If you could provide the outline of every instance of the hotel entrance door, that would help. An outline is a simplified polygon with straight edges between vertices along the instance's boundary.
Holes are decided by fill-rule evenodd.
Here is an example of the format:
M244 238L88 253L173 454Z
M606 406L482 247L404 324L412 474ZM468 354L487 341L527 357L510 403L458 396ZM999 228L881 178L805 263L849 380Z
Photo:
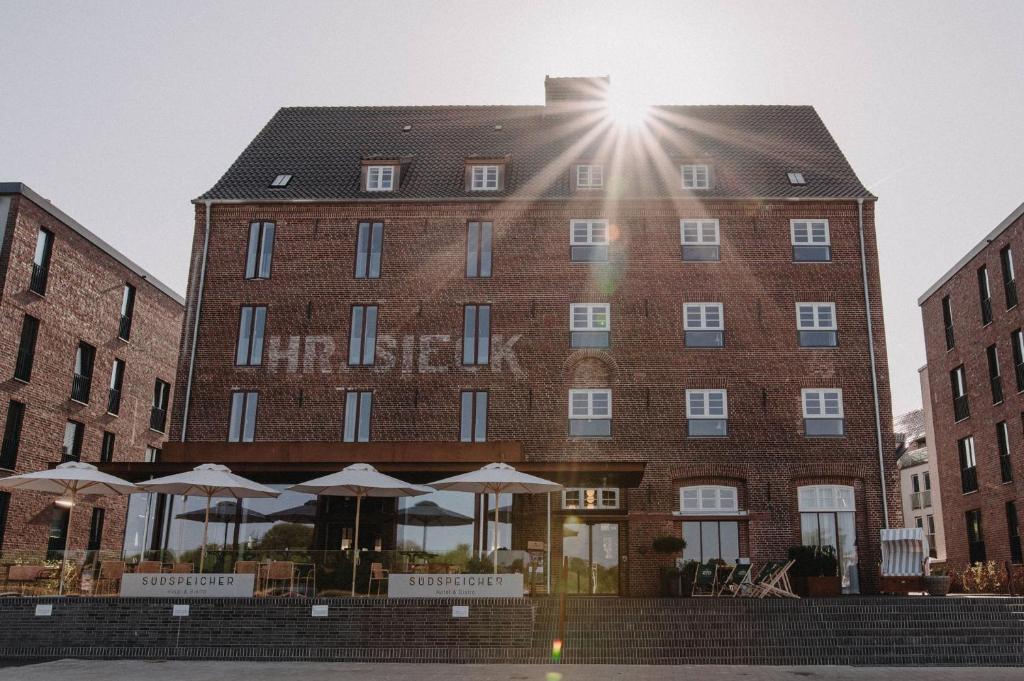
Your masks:
M615 522L566 522L563 526L563 555L568 558L568 573L564 576L567 593L572 594L601 595L617 595L619 591L619 524Z

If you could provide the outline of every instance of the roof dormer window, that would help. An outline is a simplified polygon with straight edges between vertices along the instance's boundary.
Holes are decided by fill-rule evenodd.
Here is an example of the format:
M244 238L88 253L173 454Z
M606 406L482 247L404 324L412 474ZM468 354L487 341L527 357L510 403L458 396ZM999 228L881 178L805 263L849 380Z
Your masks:
M599 164L580 164L575 167L575 181L577 189L601 189L604 185L604 178L603 165Z
M473 191L495 191L499 189L499 165L471 165L471 182L470 189Z
M288 174L280 174L282 175L277 175L271 184L271 188L283 188L287 186L292 178L292 175Z
M710 188L710 169L708 165L704 164L684 164L681 167L682 188L687 189L692 189L701 190Z
M371 192L389 192L394 190L394 182L397 174L395 165L368 165L366 171L366 191Z
M802 173L798 172L789 172L787 174L789 183L795 186L806 185L806 181Z

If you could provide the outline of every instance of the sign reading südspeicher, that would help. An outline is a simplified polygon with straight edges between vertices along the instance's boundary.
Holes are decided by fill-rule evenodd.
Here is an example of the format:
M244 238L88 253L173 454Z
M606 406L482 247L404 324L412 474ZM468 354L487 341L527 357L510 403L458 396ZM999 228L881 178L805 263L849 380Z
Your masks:
M254 592L255 575L247 574L212 573L210 574L124 574L121 581L120 596L125 597L252 597Z
M393 574L388 578L388 598L481 597L523 597L523 574Z

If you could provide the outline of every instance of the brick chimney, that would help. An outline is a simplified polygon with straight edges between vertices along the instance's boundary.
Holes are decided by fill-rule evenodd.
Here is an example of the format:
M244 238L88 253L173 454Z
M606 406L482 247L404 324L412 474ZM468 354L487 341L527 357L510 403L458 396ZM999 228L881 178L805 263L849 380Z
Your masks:
M557 77L545 76L545 105L590 103L597 104L606 101L610 82L610 76L584 77Z

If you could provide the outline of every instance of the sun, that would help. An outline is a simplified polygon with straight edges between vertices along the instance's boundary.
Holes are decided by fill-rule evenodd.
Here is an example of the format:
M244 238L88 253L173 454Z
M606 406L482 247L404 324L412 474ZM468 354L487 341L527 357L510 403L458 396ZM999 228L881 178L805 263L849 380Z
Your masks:
M612 88L608 93L605 102L606 115L617 125L623 127L638 127L644 123L648 115L648 107L640 103L626 92Z

